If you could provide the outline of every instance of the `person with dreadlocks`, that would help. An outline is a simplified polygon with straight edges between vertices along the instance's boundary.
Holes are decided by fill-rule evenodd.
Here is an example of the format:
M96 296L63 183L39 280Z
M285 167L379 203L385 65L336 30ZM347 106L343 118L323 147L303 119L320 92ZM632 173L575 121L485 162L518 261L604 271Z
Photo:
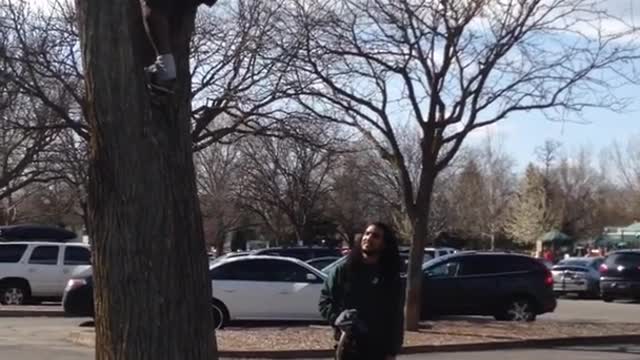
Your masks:
M321 315L333 325L352 312L357 313L357 318L366 330L356 339L354 348L344 354L342 360L393 360L402 348L404 319L403 312L403 289L400 276L401 262L398 246L393 230L387 224L375 222L368 225L361 239L355 243L346 260L331 272L325 282L320 296L319 307Z

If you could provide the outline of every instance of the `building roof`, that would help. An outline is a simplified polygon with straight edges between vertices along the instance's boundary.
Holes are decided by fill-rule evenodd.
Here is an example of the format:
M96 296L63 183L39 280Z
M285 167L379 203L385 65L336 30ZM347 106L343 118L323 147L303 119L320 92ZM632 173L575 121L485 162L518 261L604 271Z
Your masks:
M566 241L571 239L569 236L557 230L552 230L543 235L541 239L543 242L558 241Z

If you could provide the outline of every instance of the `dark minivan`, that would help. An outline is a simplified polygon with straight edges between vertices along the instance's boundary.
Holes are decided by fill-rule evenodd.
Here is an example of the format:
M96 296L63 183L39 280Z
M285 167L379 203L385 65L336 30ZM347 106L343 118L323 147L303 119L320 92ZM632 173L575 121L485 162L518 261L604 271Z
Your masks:
M606 302L610 302L616 299L640 299L640 250L620 250L609 254L600 268L601 277L600 284L601 298Z
M554 311L557 304L553 289L553 278L549 269L536 259L522 255L503 253L460 252L431 260L423 265L424 276L421 317L427 319L435 315L476 315L493 316L498 320L521 321L534 321L537 315Z

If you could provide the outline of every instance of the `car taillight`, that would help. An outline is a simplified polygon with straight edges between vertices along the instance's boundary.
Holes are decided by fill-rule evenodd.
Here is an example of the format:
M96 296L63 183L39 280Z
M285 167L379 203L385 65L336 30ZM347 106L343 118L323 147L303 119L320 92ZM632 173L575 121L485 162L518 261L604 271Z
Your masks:
M552 272L547 269L545 273L545 279L544 281L546 286L553 286L554 282L553 276Z
M608 266L605 264L601 264L599 268L600 273L604 274L605 273L608 271Z

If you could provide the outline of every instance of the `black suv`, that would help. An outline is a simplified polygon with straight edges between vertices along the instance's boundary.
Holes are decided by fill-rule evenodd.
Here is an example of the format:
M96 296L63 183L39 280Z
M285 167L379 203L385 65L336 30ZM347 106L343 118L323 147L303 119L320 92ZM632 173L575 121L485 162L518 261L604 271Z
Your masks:
M600 284L601 297L606 302L610 302L616 299L640 299L640 250L621 250L609 254L600 268L601 277Z
M303 261L323 257L342 257L340 249L317 247L291 247L289 248L277 247L267 248L253 251L252 255L266 255L288 257L299 259Z
M525 321L534 321L537 315L554 311L557 305L553 290L553 278L549 269L540 262L532 257L514 254L500 253L463 252L437 258L422 265L424 276L421 315L424 320L436 315L482 315L493 316L498 320Z

